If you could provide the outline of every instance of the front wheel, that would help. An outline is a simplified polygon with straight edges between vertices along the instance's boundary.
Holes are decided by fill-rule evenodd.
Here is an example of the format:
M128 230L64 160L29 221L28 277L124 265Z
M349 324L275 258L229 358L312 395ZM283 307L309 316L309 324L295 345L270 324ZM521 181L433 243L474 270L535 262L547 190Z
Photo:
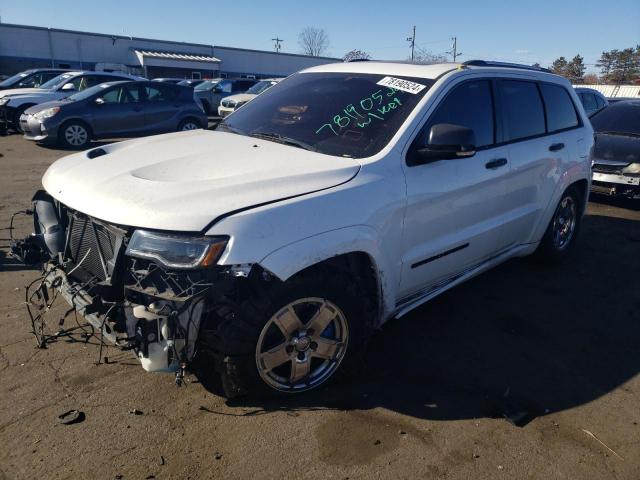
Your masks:
M86 124L80 122L72 121L61 125L59 137L61 143L65 146L72 148L78 149L86 147L91 141L90 131Z
M246 395L258 396L299 393L315 389L358 370L368 335L365 295L358 294L352 282L336 280L334 276L329 283L322 275L315 274L292 279L276 285L267 291L253 294L238 309L219 324L216 331L218 358L217 370L220 374L223 391L227 397ZM199 366L198 376L203 373L203 368L213 371L211 363Z
M192 118L187 118L183 120L182 120L178 126L178 131L187 131L194 130L202 128L202 127L198 121Z
M571 252L575 245L581 225L582 215L581 211L582 207L581 197L578 191L575 187L571 187L563 193L552 218L536 252L537 259L546 264L557 264L564 260Z

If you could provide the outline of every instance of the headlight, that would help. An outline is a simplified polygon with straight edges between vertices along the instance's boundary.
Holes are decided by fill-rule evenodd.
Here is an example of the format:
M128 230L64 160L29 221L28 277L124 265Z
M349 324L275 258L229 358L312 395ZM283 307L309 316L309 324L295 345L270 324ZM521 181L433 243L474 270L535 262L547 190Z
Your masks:
M4 98L0 98L0 106L2 106L6 105L9 101L10 99L7 97L2 97Z
M626 167L622 169L622 173L629 174L640 174L640 163L631 163Z
M228 239L224 237L215 237L176 235L139 230L135 230L130 240L126 252L129 256L154 260L170 268L186 269L212 266L216 263L226 246Z
M235 109L237 109L241 107L242 106L248 102L244 101L242 102L237 102L235 105Z
M40 111L33 115L36 118L41 120L49 118L55 115L59 112L60 108L58 107L52 107L54 108L50 108Z

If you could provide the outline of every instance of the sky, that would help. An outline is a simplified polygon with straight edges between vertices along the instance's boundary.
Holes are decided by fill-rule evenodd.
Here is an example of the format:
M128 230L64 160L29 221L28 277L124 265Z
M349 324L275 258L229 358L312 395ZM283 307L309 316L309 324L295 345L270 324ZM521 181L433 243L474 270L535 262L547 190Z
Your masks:
M587 0L485 1L447 0L436 2L428 0L326 0L311 2L288 0L255 1L155 0L110 0L106 2L61 0L0 0L0 18L2 22L218 45L267 50L272 50L275 36L283 39L282 52L301 53L296 36L305 27L310 26L324 29L331 40L327 55L341 57L349 50L360 49L381 60L406 60L410 55L409 36L416 25L416 46L442 55L451 50L451 37L456 37L461 60L484 59L548 65L559 56L571 58L578 53L584 57L589 71L595 71L595 63L603 50L632 47L640 43L640 0Z

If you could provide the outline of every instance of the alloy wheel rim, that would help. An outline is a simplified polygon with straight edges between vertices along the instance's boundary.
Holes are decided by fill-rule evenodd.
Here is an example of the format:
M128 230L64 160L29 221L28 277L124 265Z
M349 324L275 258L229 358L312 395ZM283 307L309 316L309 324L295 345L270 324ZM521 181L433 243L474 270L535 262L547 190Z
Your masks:
M85 128L79 125L71 125L65 129L65 138L69 144L74 146L78 146L82 145L87 142L88 138L88 134Z
M553 231L553 240L555 247L559 250L563 250L570 242L574 234L576 221L576 206L572 196L566 196L560 203L554 218Z
M312 389L327 381L337 370L347 350L349 332L345 316L335 304L326 299L311 297L297 300L286 305L273 315L263 328L256 347L256 365L261 378L272 388L285 392L297 392Z
M182 128L182 131L186 131L193 130L197 129L198 127L195 123L191 122L188 122L184 124Z

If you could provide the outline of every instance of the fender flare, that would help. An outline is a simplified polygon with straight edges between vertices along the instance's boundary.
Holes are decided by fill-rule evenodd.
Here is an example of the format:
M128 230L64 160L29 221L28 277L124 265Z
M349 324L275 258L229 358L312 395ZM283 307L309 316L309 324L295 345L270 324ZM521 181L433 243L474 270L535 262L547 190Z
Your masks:
M380 248L380 233L372 227L364 225L355 225L325 232L300 240L282 247L266 255L258 264L273 274L281 280L285 281L300 271L334 257L345 254L360 252L367 254L374 268L380 296L380 317L378 321L383 321L390 313L395 303L395 292L398 279L398 271Z

